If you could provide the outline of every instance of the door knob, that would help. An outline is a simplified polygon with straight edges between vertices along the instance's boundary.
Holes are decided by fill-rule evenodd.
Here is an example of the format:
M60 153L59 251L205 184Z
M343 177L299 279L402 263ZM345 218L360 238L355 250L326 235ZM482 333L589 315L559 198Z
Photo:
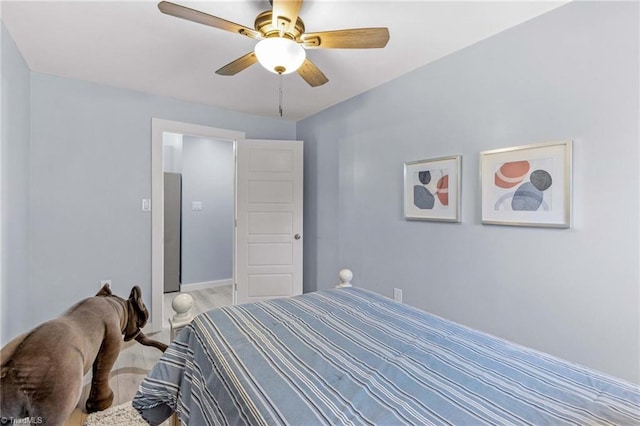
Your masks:
M295 240L296 239L297 240L301 239L301 235L297 233L294 235Z

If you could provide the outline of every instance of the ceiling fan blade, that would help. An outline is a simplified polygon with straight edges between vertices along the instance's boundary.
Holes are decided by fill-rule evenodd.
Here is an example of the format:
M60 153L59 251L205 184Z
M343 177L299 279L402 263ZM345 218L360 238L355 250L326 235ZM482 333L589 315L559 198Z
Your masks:
M273 7L272 12L273 26L284 32L293 32L298 16L301 7L303 2L302 0L273 0Z
M303 44L305 48L380 48L385 47L390 37L388 28L382 27L377 28L370 28L348 29L332 31L310 33L306 33L300 36L300 40Z
M235 60L224 66L216 71L216 74L228 76L231 76L236 74L254 64L257 62L257 57L253 51Z
M258 31L230 21L193 9L166 1L161 1L158 5L159 10L163 13L169 15L216 28L236 33L255 39L261 39L262 35Z
M328 78L324 75L320 69L307 58L306 58L302 65L298 68L297 72L309 85L313 87L317 87L322 85L328 82Z

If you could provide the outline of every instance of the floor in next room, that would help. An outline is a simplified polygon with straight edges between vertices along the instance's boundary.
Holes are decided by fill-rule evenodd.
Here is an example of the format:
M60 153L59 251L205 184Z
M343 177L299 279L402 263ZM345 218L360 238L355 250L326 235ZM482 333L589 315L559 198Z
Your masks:
M120 354L111 372L110 385L114 393L114 400L112 406L119 405L133 399L140 383L159 359L162 353L155 348L141 345L134 341L123 342ZM219 307L232 305L231 286L218 287L191 291L187 291L194 299L194 305L192 311L195 315ZM67 426L81 426L87 417L84 406L89 392L91 376L90 371L84 378L83 391L78 405L70 417L63 425ZM164 295L164 318L162 331L147 336L168 344L170 336L168 318L175 313L171 308L171 302L178 293L169 293Z

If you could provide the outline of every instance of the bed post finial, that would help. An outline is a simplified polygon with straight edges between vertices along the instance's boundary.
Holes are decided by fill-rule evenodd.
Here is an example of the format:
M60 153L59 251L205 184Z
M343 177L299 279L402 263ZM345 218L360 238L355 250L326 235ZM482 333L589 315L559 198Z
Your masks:
M172 301L171 307L176 313L173 317L169 318L171 333L171 341L175 338L178 332L192 321L193 315L190 311L194 303L193 298L190 294L184 293L179 293Z
M351 270L347 269L342 269L339 273L340 283L335 287L340 288L352 287L351 281L353 277L353 274Z

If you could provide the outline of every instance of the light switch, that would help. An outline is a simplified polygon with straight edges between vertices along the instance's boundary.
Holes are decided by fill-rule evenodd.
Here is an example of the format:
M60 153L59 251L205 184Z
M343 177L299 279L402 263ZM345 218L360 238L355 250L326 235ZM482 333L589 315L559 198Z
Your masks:
M146 212L152 211L151 210L151 200L149 199L142 199L141 206L141 211Z
M202 211L202 202L200 201L193 201L192 204L192 211Z

